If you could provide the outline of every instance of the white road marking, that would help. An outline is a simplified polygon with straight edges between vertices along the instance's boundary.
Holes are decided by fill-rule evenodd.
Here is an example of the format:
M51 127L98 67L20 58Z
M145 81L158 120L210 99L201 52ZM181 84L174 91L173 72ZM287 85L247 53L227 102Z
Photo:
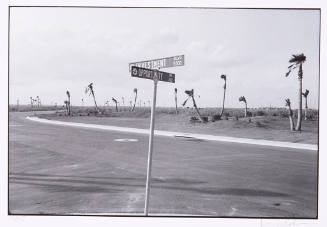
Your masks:
M20 125L10 124L9 127L20 127L24 125Z
M116 139L113 141L122 142L136 142L139 140L137 139L132 139L125 138L121 139Z
M288 142L276 141L263 140L243 138L231 137L202 134L188 133L167 131L155 130L154 134L158 136L177 137L188 137L205 140L212 141L239 143L255 145L278 147L290 148L297 149L301 149L317 151L319 146L315 144L308 144ZM43 119L36 117L25 117L27 119L38 122L65 126L69 126L85 128L99 129L113 131L132 133L141 134L149 134L149 129L143 129L123 127L104 125L91 124L72 122L66 122L53 120Z

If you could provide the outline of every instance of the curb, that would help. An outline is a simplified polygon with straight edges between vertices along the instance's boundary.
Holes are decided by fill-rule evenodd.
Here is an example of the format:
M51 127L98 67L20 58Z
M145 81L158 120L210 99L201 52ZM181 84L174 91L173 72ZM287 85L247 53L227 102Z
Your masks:
M312 144L306 144L289 142L275 141L263 140L242 138L221 136L203 134L199 134L178 132L155 130L153 134L159 136L176 137L180 137L193 138L210 141L228 142L235 143L241 143L246 144L267 146L288 148L309 150L316 151L318 150L318 145ZM26 119L37 122L57 125L77 127L86 128L99 129L111 131L125 132L129 133L144 134L149 134L149 129L143 129L123 127L104 125L91 124L72 122L67 122L52 120L44 119L36 117L31 117L27 116Z

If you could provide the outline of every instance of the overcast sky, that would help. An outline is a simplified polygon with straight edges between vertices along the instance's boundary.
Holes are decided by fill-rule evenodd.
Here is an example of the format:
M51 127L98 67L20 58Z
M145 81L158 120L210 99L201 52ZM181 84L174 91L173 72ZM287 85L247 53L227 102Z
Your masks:
M185 66L161 69L176 74L176 83L158 82L157 106L174 106L174 87L178 89L179 105L187 98L183 90L194 88L197 102L200 107L212 107L221 106L223 95L223 80L219 78L222 73L227 75L226 107L241 107L238 98L244 94L250 107L275 106L281 107L285 105L285 98L291 98L292 107L297 108L297 91L298 83L296 70L286 79L288 61L293 54L304 53L307 57L304 67L303 89L309 89L308 108L318 108L319 58L319 30L320 12L311 10L265 10L231 9L193 9L81 8L10 8L10 103L15 104L18 98L23 105L29 103L29 97L40 96L42 103L47 104L58 102L61 106L66 98L66 90L70 91L73 105L80 105L83 97L86 105L93 104L91 97L83 93L88 83L93 82L97 101L99 105L115 96L120 102L123 96L126 104L133 99L133 89L138 87L138 98L144 101L152 100L153 81L130 77L128 63L132 62L184 54L185 58Z

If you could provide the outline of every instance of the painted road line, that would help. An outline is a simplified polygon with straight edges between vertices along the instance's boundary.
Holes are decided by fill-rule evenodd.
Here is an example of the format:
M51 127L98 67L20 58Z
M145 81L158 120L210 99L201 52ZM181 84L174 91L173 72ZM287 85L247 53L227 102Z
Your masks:
M139 140L137 139L133 139L124 138L120 139L114 139L114 141L119 142L136 142Z
M278 141L274 141L254 139L221 136L202 134L188 133L156 130L155 129L154 134L158 136L177 137L195 138L210 141L228 142L235 143L241 143L246 144L267 146L278 147L290 148L297 149L301 149L317 151L318 150L318 146L314 144L309 144L286 142ZM52 124L57 125L77 127L95 129L99 129L113 131L132 133L139 134L149 134L149 129L141 129L135 128L123 127L104 125L91 124L72 122L67 122L52 120L44 119L36 117L26 117L26 119L42 123Z

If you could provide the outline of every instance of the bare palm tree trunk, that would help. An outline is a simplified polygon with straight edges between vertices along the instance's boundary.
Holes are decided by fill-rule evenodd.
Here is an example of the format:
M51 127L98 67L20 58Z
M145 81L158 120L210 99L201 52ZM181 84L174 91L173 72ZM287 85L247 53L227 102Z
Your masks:
M224 110L225 97L226 89L226 80L225 82L224 89L223 102L222 111L221 109L220 117L222 117Z
M134 103L131 111L134 111L136 105L137 97L137 92L135 95Z
M293 112L290 105L289 107L288 105L289 109L289 114L290 126L290 130L293 131L294 131L295 128L294 127Z
M118 112L118 108L117 103L116 101L115 104L116 112Z
M177 93L175 93L175 110L176 114L178 114L177 101Z
M298 97L299 97L298 104L299 104L298 107L298 116L296 129L297 131L301 131L302 115L302 77L303 79L302 63L299 68L298 77L299 84Z
M307 120L307 114L308 110L307 101L307 97L305 97L305 118L303 119Z
M98 113L99 111L96 101L95 97L94 92L95 91L91 90L94 101L96 110Z
M205 122L204 121L198 109L194 98L193 95L191 96L193 103L193 105L201 122Z
M248 113L247 108L247 102L245 102L245 119L247 116L247 111Z

